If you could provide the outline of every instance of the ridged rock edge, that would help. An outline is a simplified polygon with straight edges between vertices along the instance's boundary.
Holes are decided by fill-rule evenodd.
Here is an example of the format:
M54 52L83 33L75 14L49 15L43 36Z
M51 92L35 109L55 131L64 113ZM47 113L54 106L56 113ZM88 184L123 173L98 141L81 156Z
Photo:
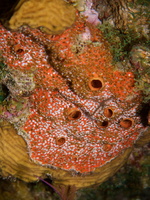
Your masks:
M65 185L74 185L77 189L87 187L92 185L99 184L103 182L118 171L119 168L123 166L131 152L132 148L127 149L121 154L110 162L103 166L97 169L93 172L89 174L85 175L73 175L71 171L67 171L59 169L53 169L41 166L34 163L29 157L28 151L26 143L22 137L16 134L18 133L11 124L5 121L0 123L0 167L1 169L0 173L2 177L6 177L11 176L18 178L24 181L29 182L36 181L38 177L46 177L46 174L49 174L52 179L54 184Z

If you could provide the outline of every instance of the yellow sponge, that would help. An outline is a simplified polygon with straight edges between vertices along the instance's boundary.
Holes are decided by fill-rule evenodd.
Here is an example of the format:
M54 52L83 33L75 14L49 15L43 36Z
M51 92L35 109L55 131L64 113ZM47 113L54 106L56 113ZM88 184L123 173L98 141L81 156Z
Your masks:
M65 30L66 28L71 26L75 20L76 12L74 7L68 3L63 0L25 0L21 0L18 5L17 5L14 13L9 22L9 25L11 29L16 29L23 25L28 25L33 28L43 27L42 28L42 30L50 34L57 34Z

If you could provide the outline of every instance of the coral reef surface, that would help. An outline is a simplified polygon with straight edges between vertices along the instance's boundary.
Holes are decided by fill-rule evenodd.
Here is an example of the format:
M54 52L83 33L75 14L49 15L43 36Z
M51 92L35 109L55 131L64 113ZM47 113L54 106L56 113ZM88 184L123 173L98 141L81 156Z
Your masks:
M112 64L112 57L107 43L103 37L102 32L81 18L79 18L72 27L68 29L59 35L50 35L43 33L39 30L26 27L21 27L17 32L8 30L1 26L0 31L1 35L0 40L1 45L0 50L5 69L0 82L8 88L9 94L2 103L0 109L0 117L13 123L19 134L23 136L27 143L31 159L37 163L43 165L83 173L91 172L109 162L134 144L134 143L146 129L141 122L140 116L137 113L141 100L141 92L135 90L134 71L124 70L119 70Z

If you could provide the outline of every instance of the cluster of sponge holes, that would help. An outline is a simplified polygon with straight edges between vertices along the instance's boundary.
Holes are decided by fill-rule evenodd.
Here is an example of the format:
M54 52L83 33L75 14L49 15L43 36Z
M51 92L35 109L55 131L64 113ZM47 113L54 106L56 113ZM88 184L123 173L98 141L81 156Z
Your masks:
M102 79L98 77L90 79L89 83L89 87L92 91L96 91L102 89L104 85L104 83ZM65 116L66 116L68 120L76 120L80 118L81 116L81 111L77 108L67 108L69 109L65 110ZM133 120L131 119L122 119L120 122L120 126L123 128L127 129L131 127L133 124ZM104 109L103 113L106 118L112 118L114 115L114 110L110 107L108 107ZM100 128L104 128L108 127L109 123L109 120L105 120L103 121L98 121L96 122L97 124ZM66 141L65 137L59 137L61 138L56 138L56 144L60 146L64 144Z
M76 120L80 118L81 116L81 111L77 108L70 108L64 111L66 112L64 113L68 120ZM100 90L103 86L104 84L102 79L98 77L95 78L95 77L91 79L90 79L88 84L90 89L93 91L95 91ZM56 144L60 146L64 144L66 140L65 137L59 137L61 138L56 138ZM105 121L99 126L106 127L108 126L108 122L106 121ZM111 113L111 109L110 111L107 111ZM109 115L111 115L110 113Z
M90 79L88 85L91 91L97 91L101 90L104 86L104 82L102 78L98 77L94 77ZM104 111L104 116L108 118L111 118L113 116L113 112L110 108L106 108ZM97 125L101 128L106 128L108 125L108 121L106 120L102 121L103 122L99 121L96 121Z
M130 118L123 118L125 119L121 119L119 122L120 127L125 128L123 129L128 129L133 126L134 122L134 120ZM114 112L113 109L108 107L109 108L105 108L103 112L103 113L106 118L112 118L114 116ZM103 120L105 121L99 122L97 123L100 128L106 128L109 124L109 120Z
M121 119L119 123L122 128L129 129L132 125L133 127L134 121L134 120L129 118L124 118L126 119ZM104 111L104 116L108 118L112 118L110 117L114 116L114 113L112 109L110 108L105 108ZM106 122L105 123L106 125Z
M103 88L104 87L104 83L102 78L98 77L94 77L90 79L88 84L90 89L93 91L97 91ZM120 121L120 125L121 127L126 129L130 128L133 124L134 123L132 119L130 119L126 118L128 119L123 119ZM105 108L103 113L106 118L110 118L114 116L114 114L113 109L109 108ZM108 120L105 120L101 122L97 122L98 126L102 128L106 128L107 127L109 123Z
M69 121L70 120L76 120L80 118L81 116L81 111L77 108L68 108L65 112L65 114ZM56 144L60 146L64 144L66 141L65 137L59 137L61 138L56 138Z
M109 108L105 108L103 112L103 115L107 118L111 118L114 114L113 109L108 107ZM103 120L105 121L100 121L96 124L101 128L105 128L109 125L109 121L107 120Z

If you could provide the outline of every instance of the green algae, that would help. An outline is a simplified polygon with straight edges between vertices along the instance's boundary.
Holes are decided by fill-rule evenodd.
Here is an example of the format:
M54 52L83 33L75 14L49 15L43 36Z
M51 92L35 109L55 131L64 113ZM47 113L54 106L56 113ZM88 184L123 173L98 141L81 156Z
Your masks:
M7 74L8 73L6 69L8 67L3 63L3 59L0 55L0 105L8 95L8 91L7 87L3 84L2 85L2 81Z
M108 22L107 21L97 27L103 32L104 36L109 43L110 45L110 49L113 56L113 61L116 62L123 60L124 58L128 56L129 50L131 50L131 47L139 41L140 35L139 35L131 30L123 30L117 29Z
M149 7L150 3L149 0L136 0L136 4L138 5L142 5L147 7L148 5ZM129 4L132 5L132 3Z
M118 29L106 21L102 24L97 27L103 32L104 36L109 43L111 52L113 56L113 64L117 66L119 62L122 62L123 70L125 71L127 70L131 70L135 75L135 90L138 91L142 91L143 97L143 102L146 103L150 100L150 48L149 50L150 44L150 40L139 32L136 32L132 27L128 27L125 29ZM130 61L132 48L135 46L139 47L139 53L137 50L135 57L136 58L137 56L138 63L138 67L132 63L131 65ZM142 52L140 56L140 47L143 52L149 54L148 56L142 57ZM140 13L135 13L137 14L139 18L141 13L139 12ZM128 63L125 66L123 63L124 62ZM149 12L147 16L149 16L150 14ZM147 13L147 10L144 12ZM141 3L143 2L142 0Z

